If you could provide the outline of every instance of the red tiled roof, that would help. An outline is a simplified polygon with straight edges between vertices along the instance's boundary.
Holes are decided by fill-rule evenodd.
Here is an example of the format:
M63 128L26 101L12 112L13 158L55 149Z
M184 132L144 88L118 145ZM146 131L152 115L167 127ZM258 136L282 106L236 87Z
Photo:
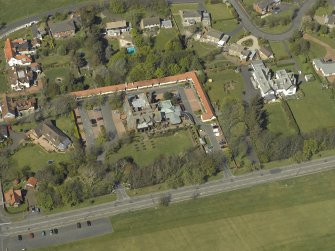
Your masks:
M5 41L4 54L5 52L5 57L7 61L11 59L14 55L14 52L12 48L12 44L10 39L9 38Z
M35 187L37 183L37 179L34 177L30 177L27 181L26 185L33 187Z
M17 55L14 57L18 60L25 61L26 62L30 62L31 64L32 60L32 59L26 55Z
M194 71L172 76L156 79L146 80L137 82L121 84L110 86L102 87L94 89L72 92L71 94L78 98L111 93L119 91L124 91L137 90L137 89L153 87L161 85L175 84L176 82L190 80L193 82L196 91L199 97L205 111L201 116L202 121L209 121L215 119L214 113L211 105L201 85L195 72Z
M22 195L21 190L14 190L12 187L11 189L7 191L4 195L5 199L5 202L12 206L13 205L16 203L20 203L22 200Z

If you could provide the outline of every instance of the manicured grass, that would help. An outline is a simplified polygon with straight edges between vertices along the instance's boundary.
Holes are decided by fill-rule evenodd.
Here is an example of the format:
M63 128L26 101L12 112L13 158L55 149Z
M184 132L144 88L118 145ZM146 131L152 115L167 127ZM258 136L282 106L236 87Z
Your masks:
M293 128L289 126L289 122L284 110L283 109L281 103L270 103L265 106L267 114L268 114L268 119L269 123L268 124L268 128L271 132L281 134L294 134L295 132Z
M160 28L159 34L156 36L155 41L155 48L156 48L160 50L164 49L166 44L170 41L174 39L178 34L176 29L174 28L170 29L166 29L162 28L161 30Z
M335 244L335 215L334 211L335 203L334 195L335 185L335 171L326 172L284 181L261 185L255 187L217 195L201 199L197 199L173 205L123 214L112 217L113 233L103 236L66 244L56 247L50 247L38 250L63 251L109 250L239 250L332 250Z
M199 8L199 4L197 3L187 3L183 4L172 4L170 7L172 14L176 15L178 14L179 16L179 10L197 10Z
M226 4L221 3L213 4L209 3L204 6L211 15L212 20L218 20L229 19L233 19L234 17L232 14L232 8L227 6Z
M198 41L191 41L190 44L191 44L191 48L195 50L199 57L203 58L207 56L211 51L218 49L216 46L204 43L202 43Z
M0 72L0 93L7 93L5 92L9 91L9 85L8 85L6 77L4 73L2 72Z
M242 99L242 93L244 86L242 77L240 73L237 73L233 70L223 70L225 71L211 72L208 73L208 79L212 79L213 83L207 83L205 88L209 88L208 94L211 101L217 104L221 107L223 106L225 101L229 98L233 98ZM231 88L227 89L227 85L231 82Z
M65 114L61 116L56 119L56 126L66 134L69 136L70 136L73 134L75 126L74 119L72 113L70 114Z
M176 132L172 135L152 138L148 139L144 139L137 138L133 143L123 146L118 152L111 155L111 158L116 161L124 157L128 156L132 156L137 164L141 166L148 165L152 163L159 155L164 154L169 155L176 154L180 154L193 146L189 131L180 130Z
M41 168L47 165L48 165L48 160L52 160L56 163L69 160L70 156L70 152L62 153L57 153L55 152L49 153L42 149L40 146L36 145L31 145L24 147L11 156L11 160L13 163L13 165L19 167L17 168L21 168L24 166L30 166L32 171L36 171Z
M221 30L219 31L226 32L230 32L237 28L238 24L236 20L232 19L233 20L222 20L214 21L212 25L214 29Z
M316 34L312 33L314 34L310 34L316 37L318 39L326 43L332 47L333 48L335 48L335 41L334 39L329 37L329 36L318 35L316 32ZM321 47L320 45L319 47Z
M322 90L321 84L316 81L304 84L300 87L305 94L305 98L294 100L289 100L289 105L302 132L309 132L317 128L335 127L335 106L334 100L331 99L329 90Z
M70 69L69 68L61 67L56 67L54 68L49 68L44 72L49 80L49 82L50 82L54 83L58 77L62 79L62 83L66 83L66 81L69 81L70 71Z
M38 60L38 61L44 68L52 66L60 66L65 64L69 64L71 61L71 59L69 55L62 56L57 54L52 54L54 55L45 56L41 56Z
M270 42L270 45L276 59L279 60L284 59L288 59L289 57L289 55L285 49L284 44L280 42Z
M5 0L0 0L0 4L2 11L0 11L0 20L8 23L13 21L19 19L39 13L51 10L60 7L68 5L74 5L83 2L90 2L86 0L56 0L58 1L52 0L28 0L30 1L20 0L11 1Z

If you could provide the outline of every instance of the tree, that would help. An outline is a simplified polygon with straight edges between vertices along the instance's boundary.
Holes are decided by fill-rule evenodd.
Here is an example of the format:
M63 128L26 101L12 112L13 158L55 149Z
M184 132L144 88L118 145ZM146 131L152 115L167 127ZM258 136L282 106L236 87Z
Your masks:
M121 14L125 12L126 10L126 6L124 1L122 0L110 0L110 11L114 14Z
M171 92L165 92L163 95L164 100L171 100L173 98L174 94Z
M309 160L312 156L318 152L318 146L317 142L313 139L309 139L304 141L303 151L303 155L306 160Z

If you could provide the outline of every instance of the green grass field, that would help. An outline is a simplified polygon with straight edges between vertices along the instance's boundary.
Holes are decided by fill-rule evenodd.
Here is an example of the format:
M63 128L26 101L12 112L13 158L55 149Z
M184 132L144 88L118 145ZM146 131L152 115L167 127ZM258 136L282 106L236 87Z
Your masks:
M212 4L209 3L205 5L205 7L211 15L211 17L213 20L232 19L234 18L231 11L231 7L229 7L225 4L222 3Z
M300 128L302 132L309 132L317 128L335 127L335 105L334 100L331 99L329 90L322 90L321 84L316 81L315 82L304 84L300 87L305 94L305 97L301 99L291 100L288 101L290 107Z
M171 11L173 15L179 15L179 10L197 10L199 8L199 4L197 3L184 3L186 4L180 3L182 4L172 4L170 7Z
M4 93L8 91L9 89L9 85L8 85L6 77L4 73L2 72L0 72L0 93Z
M289 55L285 49L284 44L281 42L270 42L270 45L272 50L274 54L276 59L279 60L284 59L288 59L289 57Z
M30 166L32 171L36 171L41 168L47 165L48 165L48 160L52 160L57 163L69 160L70 156L70 153L57 153L55 152L49 153L44 150L39 146L35 145L31 146L27 146L23 148L18 151L11 157L11 161L13 162L13 165L18 166L16 167L21 168L24 166Z
M191 48L196 51L197 55L201 58L203 58L207 56L210 52L217 49L217 47L213 45L208 44L199 42L200 41L191 41L190 44L191 44Z
M122 146L122 147L118 152L111 155L111 159L116 161L124 157L128 156L132 156L137 164L141 166L148 165L152 163L155 158L162 154L172 155L173 154L180 154L193 146L191 138L189 131L178 131L172 135L159 137L143 140L139 139L130 144Z
M170 41L177 37L178 34L176 28L171 28L173 29L160 29L160 31L156 38L155 39L155 48L160 50L164 49L166 44Z
M116 216L111 219L114 233L103 236L67 244L55 248L50 247L38 250L59 251L81 251L92 250L96 251L109 250L225 250L229 251L252 250L282 251L287 250L333 250L335 243L335 215L334 211L335 203L334 193L335 189L335 170L293 179L217 195L202 199L197 199L169 206L165 208L149 209Z
M49 80L49 81L53 83L55 82L57 78L61 78L63 83L67 82L69 80L70 74L70 70L69 68L61 67L57 67L53 68L49 68L44 72Z
M293 128L289 126L289 122L284 110L283 109L281 103L270 103L265 106L267 114L268 114L268 122L269 120L268 128L271 132L281 134L294 134L295 132Z
M56 0L58 1L52 0L28 0L30 1L18 0L13 1L5 0L0 0L1 11L0 12L0 20L8 23L22 18L57 8L68 5L73 5L78 4L84 2L90 2L85 0ZM90 1L93 2L95 1Z
M241 74L237 73L236 73L232 70L226 70L224 71L220 71L215 73L213 72L209 72L208 74L208 78L213 80L213 82L211 83L207 83L207 86L210 87L208 94L212 102L220 103L219 104L220 106L224 105L224 103L227 99L228 98L234 98L241 99L242 97L242 92L244 87L243 82L243 80ZM232 84L231 89L227 90L224 89L225 84L229 83L233 80Z

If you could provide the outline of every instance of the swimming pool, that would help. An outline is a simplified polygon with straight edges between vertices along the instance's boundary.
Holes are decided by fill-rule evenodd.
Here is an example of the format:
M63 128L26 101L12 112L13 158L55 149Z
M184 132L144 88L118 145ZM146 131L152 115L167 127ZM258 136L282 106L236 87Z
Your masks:
M130 54L132 54L136 52L136 48L134 47L128 47L127 49L127 53Z

